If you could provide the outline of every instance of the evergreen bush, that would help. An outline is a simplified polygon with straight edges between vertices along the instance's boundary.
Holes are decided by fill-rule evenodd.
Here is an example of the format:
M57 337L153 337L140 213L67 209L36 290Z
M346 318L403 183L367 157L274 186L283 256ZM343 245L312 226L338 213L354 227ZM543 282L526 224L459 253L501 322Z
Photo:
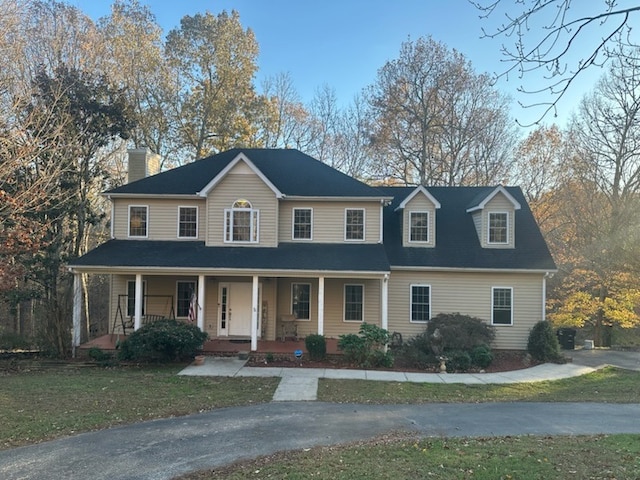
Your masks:
M556 336L550 323L546 321L540 321L534 325L529 335L527 348L530 355L535 359L544 362L560 360L559 344Z
M460 372L464 372L469 370L472 364L472 360L470 354L466 351L458 350L450 352L448 356L446 361L447 371L451 372L456 371Z
M484 369L488 367L492 363L493 359L493 354L490 347L487 345L477 345L471 352L471 358L472 364Z
M197 351L208 337L207 333L200 330L197 326L173 319L162 319L147 324L132 333L120 344L119 359L124 360L130 360L152 362L169 362L185 360L194 356Z
M345 358L348 362L357 364L358 366L366 368L387 367L393 366L393 357L391 353L383 351L388 344L390 336L388 331L372 324L364 323L360 327L358 335L354 334L340 335L338 343L338 348L344 352Z
M326 355L326 341L324 335L314 334L310 334L305 339L305 347L309 354L311 360L319 361L325 359Z

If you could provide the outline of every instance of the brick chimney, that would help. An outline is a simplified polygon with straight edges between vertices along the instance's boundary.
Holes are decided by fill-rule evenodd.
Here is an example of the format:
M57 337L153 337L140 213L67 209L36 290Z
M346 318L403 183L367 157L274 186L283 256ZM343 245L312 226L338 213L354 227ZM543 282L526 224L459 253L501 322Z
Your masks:
M128 183L156 174L160 172L160 155L153 153L147 148L141 148L137 149L128 149Z

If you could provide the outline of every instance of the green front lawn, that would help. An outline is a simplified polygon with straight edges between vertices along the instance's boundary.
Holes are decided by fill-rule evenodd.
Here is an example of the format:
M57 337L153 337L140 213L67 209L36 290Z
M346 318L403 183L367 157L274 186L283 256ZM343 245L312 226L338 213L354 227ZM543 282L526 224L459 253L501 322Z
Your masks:
M43 369L26 369L14 373L0 372L0 448L9 448L82 432L158 418L185 415L223 407L267 402L271 400L279 382L279 378L233 378L176 376L185 365L162 367L125 367L108 369L97 367L59 367Z
M454 480L466 479L485 480L503 480L640 479L640 435L602 435L571 437L527 437L448 439L382 438L374 441L345 446L318 447L304 451L286 452L217 469L199 472L183 476L182 480L244 479L261 480L301 480L305 479L334 480L382 479L403 480L423 479Z
M320 379L318 391L318 400L330 402L349 403L375 403L379 404L404 403L409 404L439 402L487 402L510 401L635 403L640 402L640 372L629 371L609 367L590 374L556 381L548 381L529 383L483 385L406 383L359 380L346 380Z
M26 363L18 368L0 368L0 448L9 448L82 432L157 418L185 415L223 407L270 402L280 378L237 378L176 376L184 365L109 368L70 366L38 368L37 364ZM559 381L506 385L447 385L322 379L319 384L319 400L334 402L387 403L522 401L587 401L633 403L640 399L640 373L608 368L588 375Z

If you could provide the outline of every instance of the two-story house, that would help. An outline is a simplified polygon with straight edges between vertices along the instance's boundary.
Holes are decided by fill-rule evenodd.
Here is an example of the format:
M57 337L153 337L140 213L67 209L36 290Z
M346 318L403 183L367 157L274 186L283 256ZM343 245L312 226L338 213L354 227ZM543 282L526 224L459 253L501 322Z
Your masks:
M363 322L372 323L407 337L422 332L430 318L440 312L458 312L478 317L497 327L494 348L525 349L530 328L545 317L545 281L556 268L543 238L519 187L371 187L294 149L233 149L157 175L146 176L105 193L111 201L111 239L68 265L77 276L83 273L106 273L111 275L110 312L114 330L120 332L126 319L132 319L134 329L159 316L193 321L213 338L250 338L252 351L257 349L258 339L275 340L293 323L299 336L316 333L335 338L344 333L356 333ZM79 339L81 289L76 287L74 315L74 345ZM148 165L130 165L130 171L148 172ZM147 162L155 157L137 152L136 161Z

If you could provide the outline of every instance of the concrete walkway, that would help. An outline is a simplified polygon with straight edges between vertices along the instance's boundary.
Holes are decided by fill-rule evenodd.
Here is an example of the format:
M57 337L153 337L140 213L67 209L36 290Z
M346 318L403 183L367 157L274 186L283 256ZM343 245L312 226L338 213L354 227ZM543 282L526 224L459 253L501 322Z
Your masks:
M424 383L501 384L555 380L581 375L592 372L597 368L572 363L562 364L544 364L525 369L496 373L445 374L404 372L372 370L263 367L245 367L246 361L227 357L207 357L204 364L199 366L191 365L182 370L178 375L197 376L254 377L281 377L281 381L273 397L273 401L310 401L317 400L318 379L322 378L339 379L355 379L381 381Z

